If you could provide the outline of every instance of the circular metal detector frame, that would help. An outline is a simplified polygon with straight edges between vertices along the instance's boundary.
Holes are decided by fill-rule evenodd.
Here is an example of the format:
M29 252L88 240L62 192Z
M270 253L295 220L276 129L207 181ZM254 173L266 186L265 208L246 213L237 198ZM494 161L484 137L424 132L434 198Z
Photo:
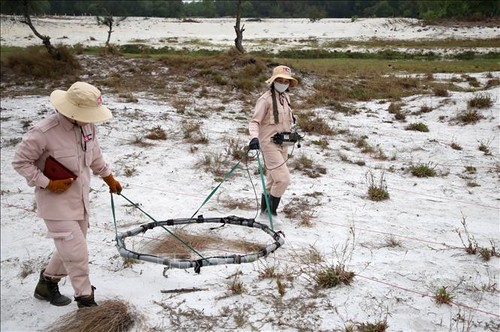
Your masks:
M163 221L156 221L141 225L135 228L117 235L116 241L116 245L121 256L127 258L131 258L164 265L168 268L176 268L183 269L194 268L196 273L200 273L201 267L206 266L229 264L237 264L253 262L272 253L284 244L284 234L280 231L276 232L264 224L257 222L253 219L234 216L209 218L205 218L201 215L196 218L188 218L170 219ZM230 255L213 256L196 260L163 258L152 254L143 254L132 251L126 248L125 238L134 236L147 231L156 227L173 226L191 224L198 224L201 223L210 223L229 224L256 228L260 229L272 237L274 242L268 245L257 252L244 255L238 255L234 254Z

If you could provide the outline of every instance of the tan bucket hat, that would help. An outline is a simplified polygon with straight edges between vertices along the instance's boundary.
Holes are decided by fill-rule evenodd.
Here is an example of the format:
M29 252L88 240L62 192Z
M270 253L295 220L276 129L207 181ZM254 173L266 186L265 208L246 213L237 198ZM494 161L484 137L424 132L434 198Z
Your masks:
M290 84L291 87L295 86L299 83L296 79L291 76L292 72L290 68L286 66L281 65L274 68L273 71L272 77L265 81L268 85L272 84L276 78L280 77L291 81Z
M75 82L67 91L59 90L54 90L50 96L50 101L59 112L70 119L87 123L92 123L101 122L112 118L111 111L106 107L102 105L101 91L94 86L84 82Z

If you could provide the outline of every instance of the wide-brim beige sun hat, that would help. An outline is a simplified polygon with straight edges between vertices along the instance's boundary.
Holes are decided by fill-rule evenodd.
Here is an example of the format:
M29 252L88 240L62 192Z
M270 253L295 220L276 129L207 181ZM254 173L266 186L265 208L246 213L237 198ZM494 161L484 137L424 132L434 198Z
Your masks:
M58 112L70 119L82 122L91 123L102 122L112 118L111 111L106 107L102 105L102 99L100 90L90 84L83 82L75 82L67 91L61 90L54 90L51 94L49 99Z
M292 78L292 72L290 68L286 66L281 65L276 67L273 70L272 77L265 81L269 85L273 83L275 79L279 77L282 78L290 80L290 86L292 87L297 85L298 83L297 78L296 80L293 76Z

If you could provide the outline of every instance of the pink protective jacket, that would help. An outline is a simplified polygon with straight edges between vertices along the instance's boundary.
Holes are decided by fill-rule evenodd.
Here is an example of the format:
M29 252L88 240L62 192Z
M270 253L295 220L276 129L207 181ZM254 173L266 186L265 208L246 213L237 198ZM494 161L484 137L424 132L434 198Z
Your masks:
M44 219L59 220L83 220L85 211L89 212L90 169L96 175L103 177L108 176L111 172L103 157L96 134L96 128L94 124L88 124L81 128L59 113L56 113L39 122L24 135L22 141L16 151L12 164L15 170L25 178L29 186L34 186L38 216ZM43 173L46 158L51 155L74 173L77 177L68 190L62 193L54 193L46 188L50 180Z
M268 90L257 100L253 116L249 124L250 139L257 137L259 139L260 147L264 155L265 155L267 151L278 149L279 146L273 143L271 137L277 133L282 132L290 132L293 121L293 114L290 105L290 98L286 92L281 94L277 92L276 93L278 116L278 123L275 123L273 112L273 108L272 95L270 90ZM267 165L271 167L273 165Z

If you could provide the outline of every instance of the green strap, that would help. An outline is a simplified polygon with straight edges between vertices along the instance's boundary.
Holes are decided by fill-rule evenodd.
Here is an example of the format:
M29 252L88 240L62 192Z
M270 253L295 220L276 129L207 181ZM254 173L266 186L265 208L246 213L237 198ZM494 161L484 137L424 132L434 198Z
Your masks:
M185 245L185 246L198 255L201 259L206 260L200 253L193 248L185 241L162 225L158 225L179 241ZM143 210L137 204L133 202L121 193L122 194L118 194L121 196L136 208L155 222L158 222L155 219ZM114 220L116 236L118 236L115 213L115 209L113 197L113 195L111 192L111 200L113 219Z
M274 231L273 225L272 216L270 209L270 201L265 184L265 180L263 172L263 168L259 157L259 153L257 153L257 155L258 167L261 179L262 186L266 204L268 216L270 224L270 228Z
M241 161L241 160L236 163L236 164L230 171L226 173L223 179L212 191L206 198L199 208L195 211L191 217L191 218L195 218L194 217L199 211L210 199L213 195L219 188L222 184L236 169L239 165Z

